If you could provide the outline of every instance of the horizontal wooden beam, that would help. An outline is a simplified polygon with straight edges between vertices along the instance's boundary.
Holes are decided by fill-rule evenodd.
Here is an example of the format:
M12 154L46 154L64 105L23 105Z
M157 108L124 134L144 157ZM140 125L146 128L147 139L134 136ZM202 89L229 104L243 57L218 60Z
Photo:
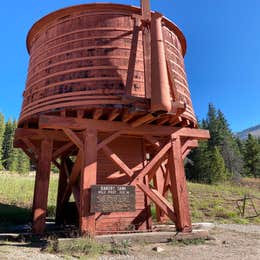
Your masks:
M17 128L15 132L15 138L14 144L16 144L16 140L20 140L24 138L29 138L32 140L41 140L47 137L56 141L66 142L69 141L69 138L61 131L46 130L40 129Z
M206 130L186 128L181 128L166 126L146 125L137 127L133 127L129 124L122 122L118 122L102 120L96 120L86 119L67 117L66 118L57 116L46 116L42 115L44 116L40 116L39 123L39 128L55 129L59 129L66 128L74 130L94 129L101 132L111 132L123 130L125 134L134 135L138 135L145 136L143 135L162 136L167 136L173 134L173 139L175 136L188 137L199 139L209 139L209 132Z

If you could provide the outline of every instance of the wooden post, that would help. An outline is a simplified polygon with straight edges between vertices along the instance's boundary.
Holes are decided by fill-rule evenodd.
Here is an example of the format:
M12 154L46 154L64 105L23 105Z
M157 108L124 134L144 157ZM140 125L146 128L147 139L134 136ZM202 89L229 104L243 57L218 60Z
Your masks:
M52 140L46 138L41 141L41 145L38 159L36 176L35 183L34 197L33 214L33 225L32 229L34 233L39 234L43 234L45 227L45 223L47 211L48 191L49 187L50 171L51 167L52 155L53 144Z
M86 130L84 133L83 157L82 164L81 182L80 189L80 230L82 235L86 235L91 237L95 237L95 213L90 213L90 201L91 189L90 191L91 186L96 184L97 178L97 132L94 130Z
M63 221L62 214L63 207L62 202L65 190L66 190L67 184L67 177L66 173L65 164L66 162L64 157L62 158L61 159L61 167L59 175L58 192L57 197L56 214L56 218L55 220L56 224L62 224Z
M163 171L162 173L161 167L159 167L153 179L154 185L154 186L159 193L162 194L163 194L164 180ZM156 218L158 222L162 222L162 217L163 213L160 208L156 205Z
M175 137L172 137L172 151L169 152L169 165L171 184L171 190L173 198L173 203L174 209L176 216L176 227L177 231L184 232L191 232L192 228L189 208L188 197L188 193L186 180L183 159L182 161L181 145L181 141L179 136Z

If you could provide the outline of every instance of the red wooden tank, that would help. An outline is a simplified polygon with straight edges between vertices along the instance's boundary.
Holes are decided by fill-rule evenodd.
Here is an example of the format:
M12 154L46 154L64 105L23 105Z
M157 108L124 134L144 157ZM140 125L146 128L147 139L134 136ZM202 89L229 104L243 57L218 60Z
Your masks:
M188 202L188 195L183 161L192 149L198 146L198 140L210 138L208 131L197 129L197 122L193 109L184 66L186 43L184 36L177 26L157 12L150 12L149 0L142 0L141 8L116 4L89 4L70 7L52 13L44 17L33 26L27 38L27 46L30 57L28 75L21 114L15 136L14 145L22 149L37 166L33 204L33 232L42 234L45 229L51 162L59 169L59 178L56 213L56 224L78 222L81 234L95 236L96 234L152 230L151 203L155 205L157 221L161 222L168 218L176 224L177 231L190 232L192 228ZM69 210L71 194L74 196L74 211ZM124 209L128 202L130 207ZM67 216L67 212L75 214ZM122 195L121 190L127 191ZM172 199L168 201L170 194Z
M151 86L145 86L145 76L148 82L152 81L150 73L144 74L144 68L145 64L141 22L141 9L136 7L116 4L87 4L67 8L57 11L46 16L36 23L29 32L27 40L27 46L30 57L30 61L24 99L19 124L36 119L38 115L45 113L54 113L65 108L72 113L80 108L84 109L85 117L91 117L97 107L99 110L99 118L108 119L113 108L118 109L115 119L122 121L126 117L130 122L150 112L157 112L158 105L150 107ZM194 114L184 66L184 57L186 49L186 42L182 33L174 23L163 16L162 20L163 26L162 30L164 44L167 60L168 72L172 81L169 87L170 95L166 97L168 101L175 104L175 108L168 108L165 115L152 121L156 124L174 125L189 120L190 126L196 126L197 122ZM176 112L179 107L181 112L176 119ZM132 115L126 116L126 111ZM151 68L147 68L148 73Z

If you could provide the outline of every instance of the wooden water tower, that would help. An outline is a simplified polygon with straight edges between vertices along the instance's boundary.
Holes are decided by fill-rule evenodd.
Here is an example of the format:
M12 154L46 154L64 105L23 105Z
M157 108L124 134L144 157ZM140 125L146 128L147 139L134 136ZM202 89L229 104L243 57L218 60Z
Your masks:
M184 36L177 26L159 13L150 11L149 1L143 0L141 8L116 4L87 4L65 8L45 16L34 25L28 34L27 43L30 60L26 88L23 94L24 99L14 144L22 149L37 164L33 205L33 232L44 233L51 163L55 164L59 170L59 183L57 199L56 222L61 223L68 221L66 214L70 198L74 195L75 205L75 213L82 234L93 236L98 234L147 230L152 229L151 212L151 202L156 208L157 221L162 221L167 217L174 222L178 231L191 232L191 222L183 160L192 149L198 145L198 139L209 139L208 131L198 129L193 109L184 66L186 43Z

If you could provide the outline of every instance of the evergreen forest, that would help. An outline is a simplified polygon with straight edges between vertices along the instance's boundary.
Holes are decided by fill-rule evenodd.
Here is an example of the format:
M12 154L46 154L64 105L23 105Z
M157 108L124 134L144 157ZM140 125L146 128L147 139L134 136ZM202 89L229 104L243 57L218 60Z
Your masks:
M205 119L201 120L199 124L201 128L209 130L211 137L209 141L200 142L199 147L193 150L185 160L185 166L187 179L194 182L213 184L228 181L232 181L239 182L242 177L249 177L260 178L260 138L256 138L249 134L247 140L241 140L237 138L230 128L227 120L221 110L215 108L213 104L209 104L208 111ZM28 157L19 149L13 148L14 133L17 126L16 120L5 120L4 115L0 113L0 169L2 172L6 171L14 173L26 174L33 168Z

